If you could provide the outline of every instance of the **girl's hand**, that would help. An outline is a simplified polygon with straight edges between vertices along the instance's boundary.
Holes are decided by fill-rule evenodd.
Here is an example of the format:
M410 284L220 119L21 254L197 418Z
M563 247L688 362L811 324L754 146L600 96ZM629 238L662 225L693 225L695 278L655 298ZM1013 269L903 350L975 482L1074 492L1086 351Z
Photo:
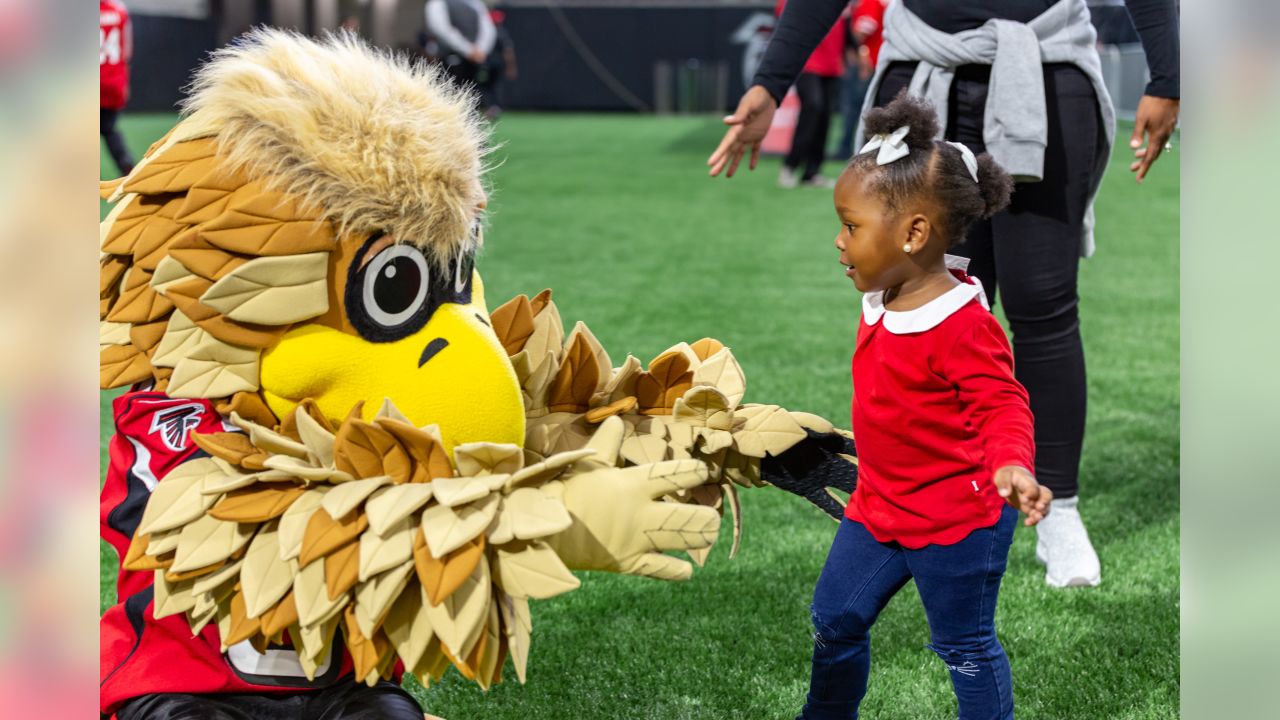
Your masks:
M1013 507L1028 515L1024 523L1028 526L1034 526L1048 514L1052 493L1048 488L1039 484L1029 470L1021 466L1012 465L999 468L994 474L993 481L999 494Z

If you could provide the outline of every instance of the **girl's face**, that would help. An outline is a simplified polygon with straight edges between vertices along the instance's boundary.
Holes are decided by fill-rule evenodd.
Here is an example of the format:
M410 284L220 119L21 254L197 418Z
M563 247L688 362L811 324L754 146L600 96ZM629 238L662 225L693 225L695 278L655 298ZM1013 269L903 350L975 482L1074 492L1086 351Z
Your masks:
M903 250L903 245L910 239L908 213L893 214L880 197L868 187L867 178L862 174L846 170L837 181L834 194L835 208L842 227L835 239L835 246L840 252L840 260L858 290L865 293L879 291L899 285L910 276L914 267L910 255Z

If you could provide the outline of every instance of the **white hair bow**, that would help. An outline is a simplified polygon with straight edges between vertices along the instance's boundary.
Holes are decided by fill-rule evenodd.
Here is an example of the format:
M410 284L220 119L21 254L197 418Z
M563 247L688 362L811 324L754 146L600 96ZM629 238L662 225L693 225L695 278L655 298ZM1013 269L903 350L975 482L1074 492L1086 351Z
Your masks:
M948 143L960 151L964 163L975 183L979 183L978 172L978 164L975 156L972 150L962 143L949 141Z
M910 130L909 126L905 125L888 134L877 134L871 137L859 151L858 155L874 150L879 150L876 160L877 165L885 165L908 155L910 150L904 141Z

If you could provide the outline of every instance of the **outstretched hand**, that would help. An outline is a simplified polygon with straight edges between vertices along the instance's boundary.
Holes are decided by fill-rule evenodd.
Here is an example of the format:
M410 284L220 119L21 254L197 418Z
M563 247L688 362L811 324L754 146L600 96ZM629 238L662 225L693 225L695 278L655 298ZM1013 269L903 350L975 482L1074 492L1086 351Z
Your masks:
M1136 112L1134 131L1130 140L1130 146L1134 151L1135 160L1130 164L1130 172L1137 172L1136 181L1142 182L1152 165L1165 149L1177 125L1180 101L1175 98L1165 98L1145 95L1140 99Z
M724 123L730 127L718 147L707 161L711 176L716 176L727 166L726 177L732 177L748 147L752 150L748 168L754 170L758 161L761 143L769 129L777 104L773 98L761 85L751 87L742 97L737 108L733 114L724 118Z
M1025 467L1011 465L1000 468L995 472L993 480L999 494L1010 505L1026 514L1026 526L1032 526L1043 520L1048 513L1052 496L1052 491L1038 483L1035 478Z
M706 466L698 460L681 459L619 469L608 467L547 484L544 490L561 497L573 521L571 528L547 539L568 568L579 570L595 570L672 580L689 579L693 569L689 562L664 553L668 551L685 551L711 547L717 539L721 517L715 509L698 505L663 501L663 497L705 484L709 478Z
M807 437L777 457L767 456L761 461L761 477L775 486L804 498L839 522L843 516L845 501L832 494L829 487L851 494L854 490L857 480L856 448L852 439L834 430L822 432L806 427Z

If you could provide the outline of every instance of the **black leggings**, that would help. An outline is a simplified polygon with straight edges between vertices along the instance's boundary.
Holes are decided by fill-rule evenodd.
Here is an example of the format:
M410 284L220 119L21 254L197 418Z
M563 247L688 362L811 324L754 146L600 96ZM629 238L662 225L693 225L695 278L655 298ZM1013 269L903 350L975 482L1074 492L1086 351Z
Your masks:
M1079 326L1077 282L1084 218L1089 198L1107 164L1105 136L1094 89L1087 75L1071 64L1045 64L1044 71L1048 133L1042 182L1017 184L1010 207L989 220L974 224L965 241L950 252L972 258L968 272L981 280L994 307L997 289L1012 331L1016 378L1027 388L1035 421L1037 479L1061 498L1078 494L1078 471L1085 426L1087 388L1084 356ZM982 130L990 66L971 65L958 67L948 103L947 139L965 143L977 154L985 151ZM893 63L886 72L876 96L876 105L884 105L909 83L915 63Z
M798 78L795 85L801 104L791 148L785 159L785 166L794 169L803 167L802 180L806 181L818 175L825 155L831 115L835 109L839 88L839 78L822 76L804 71Z
M134 161L116 124L118 119L119 111L100 107L100 134L106 142L108 150L119 171L121 176L128 175L133 169Z
M118 713L119 720L422 720L423 713L416 700L400 687L390 682L380 681L372 688L348 678L322 690L284 695L260 694L154 694L140 697L123 706Z

